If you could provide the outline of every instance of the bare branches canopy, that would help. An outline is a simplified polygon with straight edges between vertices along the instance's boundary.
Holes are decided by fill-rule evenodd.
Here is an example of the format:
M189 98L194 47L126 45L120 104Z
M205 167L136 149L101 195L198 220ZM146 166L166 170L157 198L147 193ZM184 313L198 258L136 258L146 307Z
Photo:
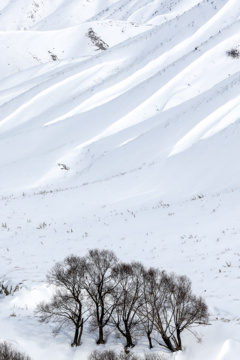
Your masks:
M173 352L182 350L182 340L181 335L184 330L191 330L192 326L208 323L208 311L206 303L203 299L192 294L191 281L185 276L180 276L151 268L147 270L140 262L120 263L113 251L93 249L84 257L70 255L61 262L56 263L47 276L47 281L54 286L55 290L50 302L38 304L36 311L40 321L46 323L50 321L56 323L55 332L59 332L63 326L71 326L74 330L73 346L80 346L84 324L88 321L90 330L98 330L97 344L104 344L107 339L107 333L104 329L113 329L126 339L126 347L133 347L138 336L146 335L149 342L149 347L153 348L153 340Z

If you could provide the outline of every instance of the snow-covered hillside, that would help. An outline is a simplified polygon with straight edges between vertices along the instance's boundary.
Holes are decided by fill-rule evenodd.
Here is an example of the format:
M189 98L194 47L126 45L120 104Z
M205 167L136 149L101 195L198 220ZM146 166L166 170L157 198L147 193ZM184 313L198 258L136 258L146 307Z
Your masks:
M91 248L110 249L123 261L140 260L147 266L154 266L188 276L192 280L194 292L206 299L211 315L211 326L198 328L202 342L197 344L192 334L184 334L185 351L172 355L167 353L168 359L183 360L237 360L240 355L240 242L240 170L238 164L240 149L240 57L233 58L226 53L233 48L240 52L240 0L33 0L2 0L0 6L0 155L0 283L14 288L20 284L21 290L0 300L0 339L12 340L35 360L50 359L86 359L90 351L96 347L94 334L85 333L82 346L77 350L69 347L71 335L65 332L55 338L51 335L52 325L40 325L33 314L37 302L49 296L50 290L46 284L45 275L55 262L72 253L83 255ZM139 352L147 351L147 342L140 342L133 350ZM121 346L121 341L111 337L108 343L109 347Z

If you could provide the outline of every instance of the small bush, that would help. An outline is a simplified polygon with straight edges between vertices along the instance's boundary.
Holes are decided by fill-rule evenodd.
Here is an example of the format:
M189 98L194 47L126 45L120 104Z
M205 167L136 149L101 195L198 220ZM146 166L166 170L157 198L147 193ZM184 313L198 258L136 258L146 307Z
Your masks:
M154 353L150 354L151 353L146 353L144 356L144 360L166 360L166 359L165 355L161 354Z
M109 360L116 360L116 355L114 351L108 350L101 352L95 350L89 355L88 360L104 360L102 359Z
M120 354L112 350L106 350L101 352L96 350L92 352L88 358L88 360L138 360L142 359L134 354L121 352Z
M130 353L122 352L121 353L117 355L117 360L142 360L142 358L138 355Z
M238 49L235 49L233 48L227 51L227 55L233 58L238 58L240 57L240 53Z
M88 360L166 360L165 356L160 354L155 353L149 354L151 353L147 353L143 356L136 354L121 352L122 353L117 353L114 351L110 350L106 350L101 352L96 350L92 352L88 358Z
M17 291L20 289L21 284L17 285L16 286L15 288L11 285L6 284L5 286L4 283L0 282L0 298L2 294L4 296L12 295Z
M29 356L23 354L13 348L12 344L5 342L1 343L0 344L0 360L31 360Z

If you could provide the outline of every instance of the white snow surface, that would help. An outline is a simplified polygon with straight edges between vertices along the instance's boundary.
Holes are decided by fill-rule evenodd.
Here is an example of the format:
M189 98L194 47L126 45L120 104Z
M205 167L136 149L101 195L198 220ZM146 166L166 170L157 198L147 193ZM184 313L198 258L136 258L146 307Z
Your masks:
M82 256L91 248L110 249L123 261L138 260L147 265L189 276L194 293L204 297L209 308L211 326L195 328L202 342L198 342L190 332L183 335L184 351L173 354L168 353L156 344L153 351L164 352L168 360L238 360L240 355L240 168L238 163L240 152L240 58L227 57L227 51L233 48L240 50L240 0L52 0L1 0L0 7L0 282L14 289L18 284L20 289L13 294L0 299L0 340L10 340L34 360L67 359L85 360L95 347L96 334L84 331L82 347L70 348L72 330L61 332L59 336L52 337L52 324L40 324L34 314L36 303L51 296L51 290L46 281L46 274L56 262L73 253ZM122 350L124 341L111 336L105 347ZM148 351L146 339L140 339L133 351L140 353ZM69 170L62 170L58 164L66 164Z

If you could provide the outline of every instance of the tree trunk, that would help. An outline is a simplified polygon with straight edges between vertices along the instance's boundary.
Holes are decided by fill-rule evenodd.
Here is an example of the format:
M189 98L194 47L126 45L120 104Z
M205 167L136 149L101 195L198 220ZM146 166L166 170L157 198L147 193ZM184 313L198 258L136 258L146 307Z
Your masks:
M149 348L152 349L153 348L151 336L151 332L148 331L147 334L148 339L149 343Z
M97 342L97 344L104 344L107 342L104 340L103 327L101 326L99 326L99 338Z
M178 349L176 350L182 350L182 344L181 337L181 333L180 329L177 328L176 333L177 331L177 337L178 345Z
M176 347L175 349L174 346L172 344L170 339L166 336L162 335L162 338L168 349L173 352L177 351Z
M81 341L83 330L83 319L80 326L80 331L78 336L77 345L75 346L80 346L81 345Z
M71 346L78 346L78 340L79 332L79 328L76 324L74 339L73 344L72 342Z
M135 346L132 341L132 337L129 329L126 323L125 322L125 327L126 331L125 335L127 343L126 347L128 348L131 347L131 348Z

